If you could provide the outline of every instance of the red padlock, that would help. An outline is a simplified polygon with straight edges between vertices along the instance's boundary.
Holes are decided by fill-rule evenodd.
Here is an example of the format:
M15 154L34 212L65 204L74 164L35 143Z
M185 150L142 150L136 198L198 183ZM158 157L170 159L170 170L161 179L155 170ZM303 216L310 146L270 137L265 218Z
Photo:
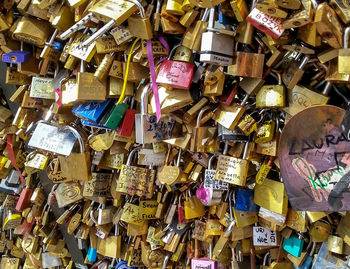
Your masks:
M24 188L21 193L15 208L18 211L22 211L27 208L31 206L31 202L30 199L34 191L28 188Z
M172 88L185 89L189 89L192 82L192 78L194 73L194 64L189 62L179 61L170 60L174 53L175 49L179 47L177 44L171 51L169 55L168 59L162 62L160 68L156 81L159 84L172 87Z
M284 30L283 25L282 27L283 21L283 19L271 16L264 13L256 8L254 8L246 19L248 21L255 27L266 34L271 36L276 39L277 39L283 34Z
M134 126L135 118L137 111L132 109L133 107L134 102L134 98L133 98L130 105L130 109L128 108L125 113L123 120L119 125L117 129L117 131L118 135L127 137L131 137Z
M233 89L230 90L230 91L223 95L219 97L219 102L222 104L229 106L232 104L234 98L237 93L238 89L237 84L235 84L233 88Z

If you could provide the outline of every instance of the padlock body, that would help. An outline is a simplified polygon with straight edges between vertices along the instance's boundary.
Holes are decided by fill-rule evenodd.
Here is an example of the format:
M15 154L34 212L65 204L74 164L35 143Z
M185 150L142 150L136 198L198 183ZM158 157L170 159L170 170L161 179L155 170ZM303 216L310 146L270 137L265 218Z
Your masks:
M130 137L132 135L133 127L134 129L135 116L137 112L136 110L128 109L127 109L124 116L123 120L121 124L118 128L118 134L122 136L126 136Z
M232 65L232 60L234 48L234 42L231 36L222 34L218 34L214 32L206 32L202 34L201 46L200 57L201 62L217 64L218 65L227 66Z
M247 18L248 23L249 22L255 27L266 34L276 39L277 39L283 34L284 30L283 25L282 27L283 20L279 18L268 15L264 13L256 8L254 8L251 12Z
M30 58L30 52L24 51L11 51L13 52L5 53L2 56L2 61L8 63L22 63L28 61Z
M338 64L338 72L341 73L350 74L350 49L339 49Z
M192 78L194 73L194 64L183 62L168 60L162 62L156 81L157 83L175 88L182 89L189 89L192 82Z

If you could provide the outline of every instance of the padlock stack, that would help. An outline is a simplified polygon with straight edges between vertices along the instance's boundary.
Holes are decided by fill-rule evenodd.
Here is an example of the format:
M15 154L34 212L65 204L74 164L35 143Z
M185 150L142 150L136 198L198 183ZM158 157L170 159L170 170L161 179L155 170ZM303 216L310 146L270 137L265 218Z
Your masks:
M349 268L350 249L350 198L349 194L350 162L350 51L348 47L350 30L350 6L346 1L332 0L320 3L313 0L151 0L6 0L0 2L0 50L2 62L7 63L5 83L18 86L13 93L5 92L20 108L11 114L4 97L0 96L0 237L1 269L74 268L230 268L315 268Z

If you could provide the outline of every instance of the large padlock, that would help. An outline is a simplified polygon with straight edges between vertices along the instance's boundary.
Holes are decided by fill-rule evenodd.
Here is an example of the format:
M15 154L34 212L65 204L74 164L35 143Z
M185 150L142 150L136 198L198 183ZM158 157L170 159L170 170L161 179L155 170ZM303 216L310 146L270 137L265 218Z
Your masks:
M215 8L211 8L209 16L209 23L207 28L207 32L203 33L201 42L200 59L201 62L210 63L218 65L227 66L232 65L233 52L234 48L234 41L232 37L228 35L217 33L218 30L214 28L214 24Z
M129 154L126 164L122 165L119 177L117 183L116 191L124 193L131 195L136 195L140 197L144 197L151 198L153 194L154 183L155 177L155 170L135 166L131 166L131 163L134 156L138 151L138 148L132 150Z

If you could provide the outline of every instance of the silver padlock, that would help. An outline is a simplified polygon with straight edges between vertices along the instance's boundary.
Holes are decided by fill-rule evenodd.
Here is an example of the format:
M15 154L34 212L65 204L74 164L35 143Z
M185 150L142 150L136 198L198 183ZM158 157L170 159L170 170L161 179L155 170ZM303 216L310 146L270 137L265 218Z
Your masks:
M217 157L218 156L214 155L210 157L208 163L208 169L205 170L204 183L204 187L206 188L210 188L214 190L228 190L229 188L229 184L226 182L218 180L215 179L216 170L214 169L212 169L212 165L213 159ZM221 196L220 199L221 201Z
M200 62L218 64L216 65L227 66L232 65L233 56L234 48L234 41L233 37L225 34L221 34L219 30L214 28L215 8L211 8L209 16L209 23L207 28L207 32L203 33L201 43L200 58Z

